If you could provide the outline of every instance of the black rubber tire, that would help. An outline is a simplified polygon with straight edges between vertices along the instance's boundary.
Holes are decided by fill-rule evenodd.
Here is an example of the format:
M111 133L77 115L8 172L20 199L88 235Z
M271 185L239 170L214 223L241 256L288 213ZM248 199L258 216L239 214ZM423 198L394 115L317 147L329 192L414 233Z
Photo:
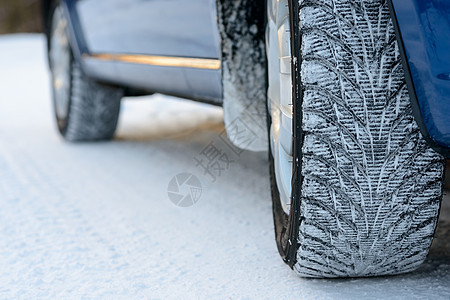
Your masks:
M77 62L73 60L71 74L71 88L69 110L66 118L57 120L59 130L66 140L71 141L84 141L107 140L111 139L115 132L119 116L121 99L123 95L123 89L102 84L86 77L83 73Z
M70 63L67 72L70 73L70 82L69 103L63 115L58 116L56 112L56 94L53 90L53 102L56 120L59 131L66 140L72 142L85 141L108 140L112 138L115 132L119 116L121 99L124 94L124 88L103 84L86 76L81 67L74 57L70 48ZM50 26L49 36L49 41L52 40L53 16L59 1L55 1L49 22ZM54 66L50 62L50 69L54 77ZM52 46L51 42L49 44L49 52Z
M307 277L348 277L371 276L404 273L415 269L425 260L433 237L442 197L444 158L430 149L424 141L413 118L400 57L387 3L382 0L342 1L312 0L291 0L290 4L292 53L294 64L292 68L294 101L293 148L294 153L293 180L290 213L286 214L281 207L274 171L273 157L269 153L275 231L277 244L281 256L299 275Z

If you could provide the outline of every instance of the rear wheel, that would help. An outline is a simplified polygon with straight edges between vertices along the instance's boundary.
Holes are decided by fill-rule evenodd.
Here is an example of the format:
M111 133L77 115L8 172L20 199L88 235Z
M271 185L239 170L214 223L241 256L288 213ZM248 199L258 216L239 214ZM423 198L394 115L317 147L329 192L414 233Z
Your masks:
M426 256L433 237L442 196L443 158L428 147L422 138L413 118L396 40L386 1L339 1L267 0L268 23L266 33L269 83L268 92L268 106L270 141L270 166L275 230L278 249L284 260L301 276L314 277L337 277L370 276L408 272L419 266Z
M49 49L50 66L52 75L53 100L55 115L59 131L67 141L82 141L110 139L114 134L118 119L120 108L120 102L123 95L123 89L99 83L85 76L80 66L73 56L67 32L67 23L64 17L63 11L60 6L56 6L51 15L51 25Z

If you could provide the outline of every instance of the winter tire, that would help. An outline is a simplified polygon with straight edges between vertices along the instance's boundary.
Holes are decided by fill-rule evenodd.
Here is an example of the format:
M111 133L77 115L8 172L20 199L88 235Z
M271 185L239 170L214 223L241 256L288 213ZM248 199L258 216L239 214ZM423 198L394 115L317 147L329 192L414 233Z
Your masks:
M49 51L50 65L52 76L53 100L56 119L59 131L67 141L86 141L112 139L116 128L120 109L120 102L123 95L123 89L99 83L85 76L79 63L75 60L71 49L67 32L67 26L62 7L57 5L51 15L51 22Z
M284 261L300 275L307 277L355 277L404 273L415 269L424 261L432 241L441 201L444 163L443 157L430 149L424 141L413 118L399 52L387 2L380 0L277 0L267 0L268 23L266 29L269 86L268 91L268 106L270 141L270 166L275 232L278 249Z

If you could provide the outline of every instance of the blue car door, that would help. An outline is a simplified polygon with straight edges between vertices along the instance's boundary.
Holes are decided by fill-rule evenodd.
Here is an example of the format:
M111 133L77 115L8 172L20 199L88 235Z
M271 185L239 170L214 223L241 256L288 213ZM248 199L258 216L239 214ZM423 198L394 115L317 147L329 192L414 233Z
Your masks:
M112 74L110 79L129 86L153 91L164 92L185 97L220 102L221 98L220 62L220 42L216 18L215 0L78 0L75 6L84 40L88 51L87 61L93 69L101 69L94 66L105 60L114 60L114 67L107 70Z

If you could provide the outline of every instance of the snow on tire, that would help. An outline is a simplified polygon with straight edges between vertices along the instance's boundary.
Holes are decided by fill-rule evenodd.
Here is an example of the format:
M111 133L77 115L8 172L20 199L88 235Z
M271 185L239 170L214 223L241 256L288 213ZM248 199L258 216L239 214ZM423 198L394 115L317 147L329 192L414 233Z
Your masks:
M299 0L299 13L298 26L300 47L294 55L300 58L300 82L295 82L302 95L301 99L294 100L294 110L301 109L303 142L294 155L301 163L301 175L297 180L300 198L298 210L291 209L300 224L297 231L295 260L290 264L299 275L307 277L350 277L395 274L411 271L418 267L425 259L432 241L440 206L444 164L443 158L426 145L413 118L396 38L386 1L320 0ZM280 217L274 200L275 225Z
M301 73L304 142L302 152L302 168L303 182L300 212L302 220L298 237L299 245L295 269L300 275L329 277L344 276L364 276L403 273L415 269L425 258L432 241L438 215L442 193L443 158L426 145L414 121L394 31L386 1L305 1L300 2L300 12L301 54L302 58Z

